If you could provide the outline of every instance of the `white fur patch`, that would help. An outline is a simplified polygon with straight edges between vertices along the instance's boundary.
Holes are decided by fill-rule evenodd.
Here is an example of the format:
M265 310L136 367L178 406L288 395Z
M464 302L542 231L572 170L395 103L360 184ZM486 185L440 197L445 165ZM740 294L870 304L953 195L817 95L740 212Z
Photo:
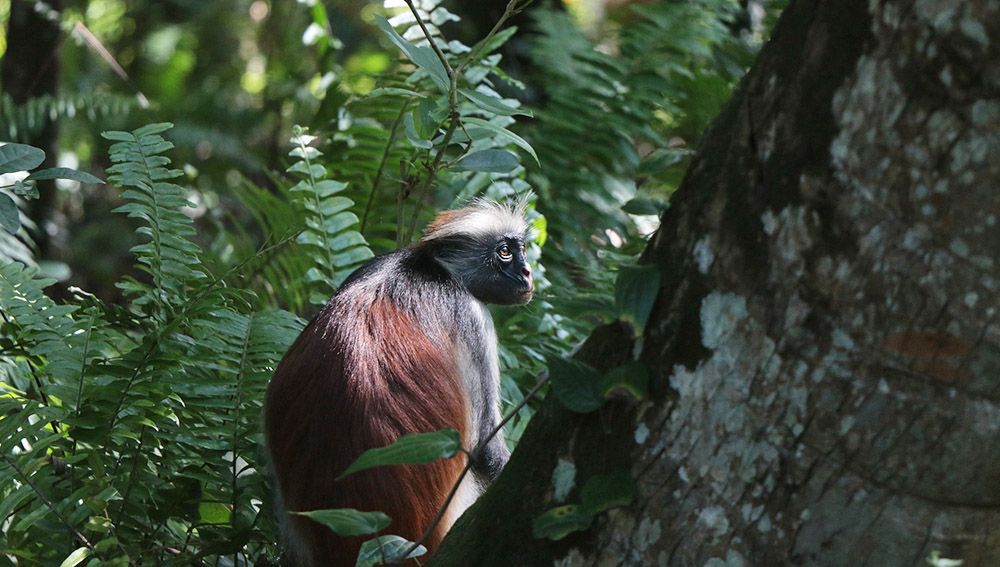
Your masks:
M478 498L483 493L483 488L473 474L469 473L463 479L451 502L448 507L441 520L441 525L445 533L450 530L452 526L458 519Z
M473 238L496 237L507 235L523 235L528 231L528 226L524 218L526 199L521 198L518 202L502 203L485 199L477 199L470 202L468 206L458 209L441 213L437 219L429 225L424 237L424 241L461 235L469 236Z

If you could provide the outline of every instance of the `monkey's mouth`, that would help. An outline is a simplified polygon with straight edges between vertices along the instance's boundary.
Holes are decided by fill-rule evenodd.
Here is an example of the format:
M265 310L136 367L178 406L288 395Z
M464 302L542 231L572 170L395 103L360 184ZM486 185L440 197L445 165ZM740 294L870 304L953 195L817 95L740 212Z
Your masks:
M535 290L533 285L530 285L517 291L517 296L520 303L525 303L529 302L532 298Z

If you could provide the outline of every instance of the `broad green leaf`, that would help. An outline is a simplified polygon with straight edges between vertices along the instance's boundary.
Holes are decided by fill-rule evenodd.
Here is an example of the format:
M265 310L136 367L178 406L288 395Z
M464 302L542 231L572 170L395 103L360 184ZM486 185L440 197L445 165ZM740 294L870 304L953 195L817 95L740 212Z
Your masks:
M100 184L105 183L101 179L88 173L68 168L59 167L57 168L49 168L33 172L25 179L30 180L65 179L76 181L83 183Z
M337 480L356 472L380 466L403 464L423 464L454 456L461 448L460 434L454 429L447 428L434 432L406 434L393 443L387 446L367 450L339 476Z
M604 387L601 375L593 368L579 361L557 357L548 359L548 366L552 391L563 406L575 412L582 413L589 413L601 407L605 401L603 393Z
M60 567L74 567L79 564L85 559L91 555L91 550L86 547L80 547L67 556L60 565Z
M357 536L373 534L387 527L391 522L391 517L381 512L365 512L349 508L330 509L301 512L289 512L293 514L304 516L325 526L340 536Z
M631 324L635 336L640 336L643 332L653 306L658 295L660 284L660 271L655 265L621 266L615 285L615 302L621 319Z
M367 541L362 544L355 567L372 567L378 565L389 565L401 563L405 560L412 559L426 554L427 550L425 546L419 545L411 552L407 553L414 543L395 535L384 535Z
M411 43L398 34L385 18L376 16L375 20L377 25L396 46L400 48L413 63L426 71L434 83L442 92L446 93L450 90L451 82L446 69L432 48L428 46L417 46Z
M0 226L12 234L16 233L20 227L19 215L17 206L11 197L0 192Z
M424 149L428 149L433 147L433 143L429 140L423 138L418 131L417 126L412 113L409 113L404 116L403 122L405 134L408 140L415 148Z
M529 111L513 107L508 105L498 98L490 96L480 92L468 89L459 89L459 92L480 108L494 114L506 116L516 115L533 116Z
M520 164L516 156L508 151L496 149L488 149L471 153L462 158L456 165L460 169L475 171L498 173L507 173L517 168Z
M627 365L618 367L605 374L604 379L604 394L606 398L616 397L624 394L636 401L641 401L648 396L649 372L645 365L638 363L632 363Z
M595 515L611 508L625 506L634 501L637 495L637 486L628 470L620 470L607 475L601 475L590 478L584 485L581 492L582 509L591 515Z
M537 539L545 538L555 541L561 540L571 533L587 529L591 524L593 517L587 513L578 505L565 505L550 509L533 520L532 527L533 536Z
M225 504L220 502L201 502L198 507L200 522L206 524L213 524L218 525L230 523L231 513L230 507Z
M24 171L32 169L40 165L45 160L45 153L40 149L26 144L8 143L0 147L0 174Z
M539 165L540 163L534 149L521 137L506 129L479 118L468 117L463 119L463 122L475 125L489 130L498 136L501 140L510 142L520 147L530 154Z

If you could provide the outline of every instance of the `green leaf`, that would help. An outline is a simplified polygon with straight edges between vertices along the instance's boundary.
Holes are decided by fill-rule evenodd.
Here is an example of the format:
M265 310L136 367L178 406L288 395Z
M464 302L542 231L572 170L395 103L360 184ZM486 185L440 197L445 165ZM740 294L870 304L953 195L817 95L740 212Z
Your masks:
M403 122L405 134L408 140L415 148L424 149L428 149L433 147L433 143L430 141L423 138L418 131L412 113L409 113L404 116Z
M604 379L604 398L610 398L625 395L636 401L641 401L648 396L649 372L646 366L640 363L632 363L627 365L618 367L605 374Z
M506 173L512 171L517 168L520 164L516 156L508 151L496 149L488 149L471 153L462 158L456 165L460 169L475 171L499 173Z
M39 193L35 183L24 180L20 180L15 182L11 189L14 194L27 199L39 198Z
M393 96L416 97L423 98L427 95L408 89L393 87L381 87L375 89L368 93L367 98L373 98L383 96Z
M91 550L86 547L80 547L67 556L60 565L60 567L74 567L79 564L85 559L91 555Z
M510 142L520 147L530 154L539 166L540 163L534 149L522 138L507 129L478 118L468 117L463 119L463 122L482 127L496 134L498 138L504 141Z
M367 450L339 476L337 480L359 471L380 466L403 464L423 464L454 456L461 448L460 434L455 429L447 428L434 432L406 434L393 443L387 446Z
M432 48L428 46L417 46L411 43L398 34L385 18L376 16L376 24L396 46L400 48L413 63L425 70L438 88L445 93L449 92L451 83L450 79L444 66Z
M427 553L427 548L420 544L411 552L407 553L414 543L395 535L384 535L367 541L362 544L355 566L360 567L372 567L378 565L388 565L400 563L406 560L421 556Z
M45 158L45 153L40 149L26 144L8 143L0 147L0 174L25 171L35 168L43 162Z
M376 533L387 527L391 522L391 517L381 512L364 512L349 508L343 508L290 513L307 517L325 526L340 536L358 536Z
M459 89L459 92L480 108L494 114L506 116L516 115L533 116L529 111L507 105L500 99L477 91L466 89Z
M577 413L589 413L601 407L605 402L603 382L602 378L598 371L579 361L555 357L548 359L548 366L552 391L563 406Z
M611 508L625 506L633 502L638 492L635 482L628 470L620 470L607 475L592 476L585 484L581 492L582 509L591 515L595 515Z
M660 284L660 272L656 265L621 266L615 285L615 302L621 319L631 324L635 336L640 336L644 330L653 306L658 295Z
M133 131L132 134L137 138L154 134L159 134L173 128L174 124L169 122L164 122L162 123L154 123L143 126Z
M561 540L571 533L587 529L594 518L578 505L565 505L550 509L533 520L532 527L533 536L537 539L545 538L555 541Z
M12 234L16 233L20 227L19 212L16 204L10 196L0 193L0 226Z
M230 523L231 510L226 504L219 502L200 502L198 508L200 521L205 524L213 524L217 525Z
M65 179L77 181L83 183L100 184L105 183L101 179L88 173L68 168L59 167L57 168L49 168L36 171L27 176L27 180Z
M624 212L637 215L658 215L667 208L667 203L665 200L651 197L636 197L626 203L622 208Z
M491 37L485 38L481 40L472 48L472 52L476 52L479 57L485 57L505 43L511 37L517 32L517 26L510 26L500 31Z

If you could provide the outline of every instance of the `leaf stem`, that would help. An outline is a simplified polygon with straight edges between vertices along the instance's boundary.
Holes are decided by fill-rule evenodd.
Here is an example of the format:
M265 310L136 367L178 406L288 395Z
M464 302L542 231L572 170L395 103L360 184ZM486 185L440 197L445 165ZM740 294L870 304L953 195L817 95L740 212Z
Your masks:
M376 174L372 183L372 187L362 218L359 231L364 234L371 209L388 159L398 132L398 127L401 124L410 101L407 98L404 102L397 116L390 129L390 134L381 158Z

